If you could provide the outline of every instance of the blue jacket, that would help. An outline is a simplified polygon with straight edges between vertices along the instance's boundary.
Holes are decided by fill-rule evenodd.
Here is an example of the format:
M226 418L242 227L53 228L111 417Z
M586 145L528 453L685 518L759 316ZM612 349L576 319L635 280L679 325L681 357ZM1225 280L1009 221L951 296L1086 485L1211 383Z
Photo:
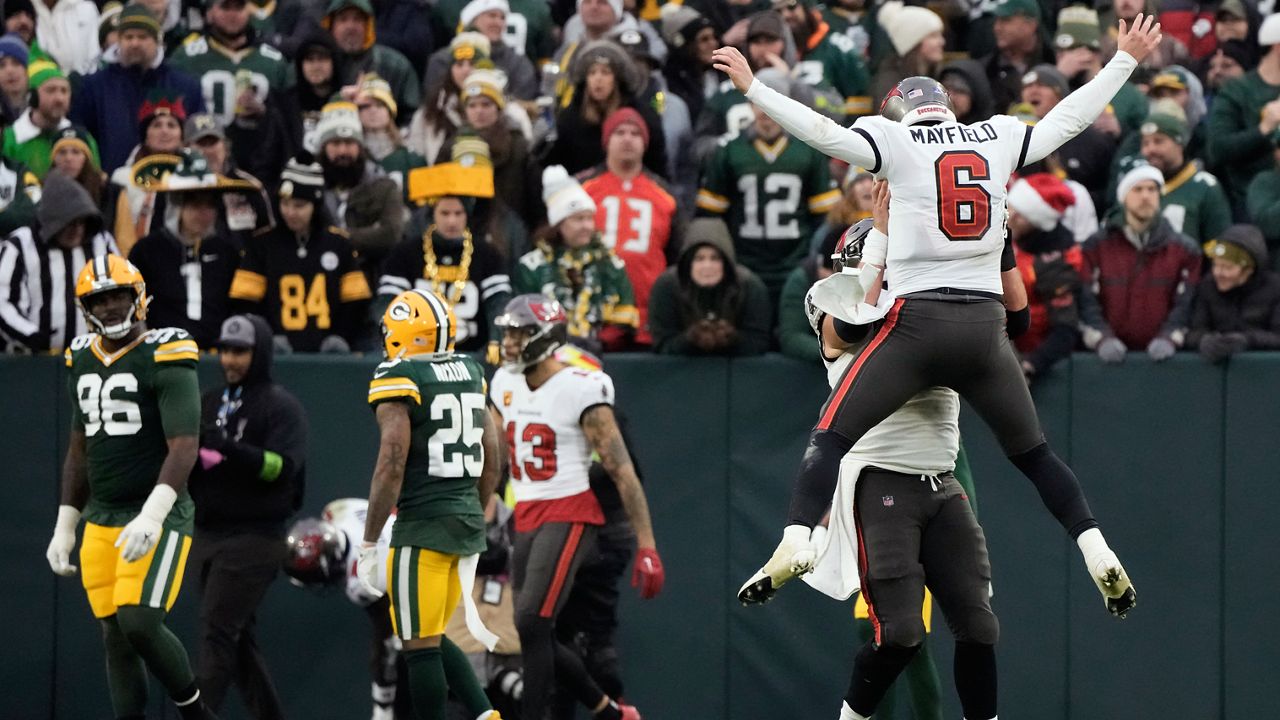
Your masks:
M140 143L138 113L148 94L155 89L164 89L182 97L187 115L204 111L203 94L198 80L162 62L159 66L143 70L123 67L118 64L106 64L97 72L83 78L74 94L70 116L74 122L84 126L99 142L103 170L109 173L124 164L133 148Z

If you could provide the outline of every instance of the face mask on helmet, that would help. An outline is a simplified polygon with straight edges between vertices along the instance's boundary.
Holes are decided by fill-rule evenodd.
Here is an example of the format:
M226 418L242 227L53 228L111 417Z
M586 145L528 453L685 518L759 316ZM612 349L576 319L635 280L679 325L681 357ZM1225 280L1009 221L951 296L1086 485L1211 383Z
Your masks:
M918 76L903 79L886 96L881 106L881 115L893 121L909 125L925 122L943 122L956 120L949 95L941 83L931 78Z
M557 349L567 344L568 338L566 317L563 309L558 302L536 295L523 295L512 299L505 309L503 314L496 319L496 325L504 330L504 347L508 338L513 338L518 348L516 358L504 357L504 366L515 371L523 371L552 356Z
M136 323L145 320L148 301L144 279L136 267L118 255L101 255L93 258L81 269L77 277L75 293L77 306L86 318L86 322L93 331L110 339L120 339L128 335ZM103 313L108 317L99 317Z
M849 227L841 236L831 257L833 261L833 271L839 273L854 274L861 260L863 248L866 239L873 226L873 219L866 218Z
M340 583L346 576L346 558L348 540L345 534L326 522L313 518L306 518L295 523L290 529L287 536L288 553L283 568L291 583L300 587L319 588Z

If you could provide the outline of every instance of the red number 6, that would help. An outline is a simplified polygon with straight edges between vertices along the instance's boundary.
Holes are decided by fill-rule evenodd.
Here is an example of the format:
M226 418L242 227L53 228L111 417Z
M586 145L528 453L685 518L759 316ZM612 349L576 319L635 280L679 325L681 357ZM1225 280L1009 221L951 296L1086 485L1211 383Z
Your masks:
M975 181L990 179L989 165L985 158L973 151L947 151L940 155L935 163L935 176L937 186L939 229L950 241L975 241L981 239L991 227L991 198L989 192ZM961 182L961 170L967 173L967 182Z

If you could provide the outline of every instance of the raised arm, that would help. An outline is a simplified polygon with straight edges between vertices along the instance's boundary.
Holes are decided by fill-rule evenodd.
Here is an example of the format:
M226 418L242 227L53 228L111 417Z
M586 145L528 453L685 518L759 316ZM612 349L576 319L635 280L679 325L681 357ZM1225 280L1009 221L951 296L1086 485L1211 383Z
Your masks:
M804 104L789 98L756 81L745 57L735 47L718 48L713 54L713 67L726 73L737 88L793 136L829 156L840 159L860 167L880 169L877 154L867 137L858 131L844 128Z
M1128 28L1124 20L1120 20L1116 55L1094 78L1061 101L1033 128L1024 164L1037 162L1055 151L1064 143L1077 135L1092 124L1112 100L1137 66L1161 41L1160 25L1152 14L1147 16L1140 14L1134 19L1133 28Z

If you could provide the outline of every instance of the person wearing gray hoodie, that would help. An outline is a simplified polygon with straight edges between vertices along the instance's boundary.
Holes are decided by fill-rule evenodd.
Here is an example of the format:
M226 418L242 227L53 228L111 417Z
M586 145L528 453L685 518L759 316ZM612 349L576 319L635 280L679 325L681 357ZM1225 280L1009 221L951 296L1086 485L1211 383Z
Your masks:
M743 356L763 354L771 343L772 313L765 284L748 269L736 263L732 240L725 222L717 218L698 218L687 226L684 248L676 265L667 269L655 282L649 298L649 325L655 352L662 354Z

